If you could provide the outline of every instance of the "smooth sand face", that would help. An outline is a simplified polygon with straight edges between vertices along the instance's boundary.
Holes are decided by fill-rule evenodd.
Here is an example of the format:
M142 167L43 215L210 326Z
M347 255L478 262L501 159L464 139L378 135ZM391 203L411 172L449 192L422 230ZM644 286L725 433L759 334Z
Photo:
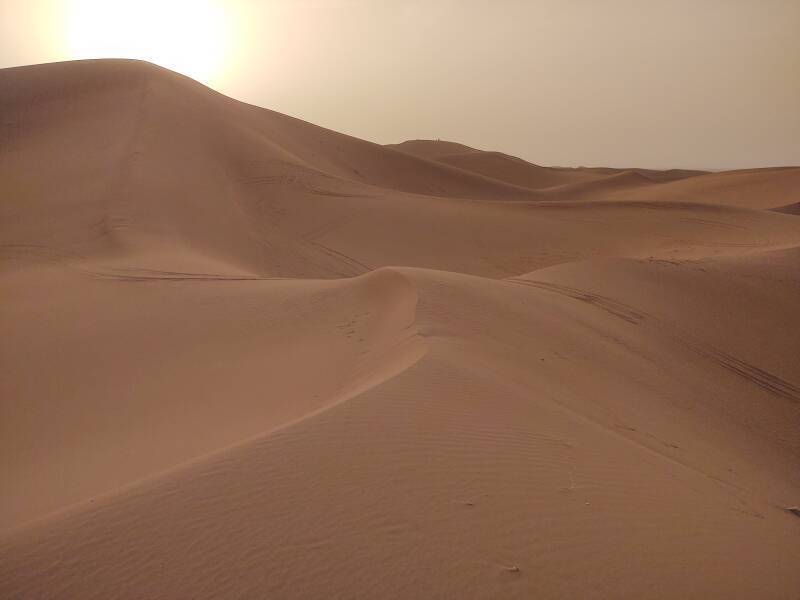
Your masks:
M0 451L0 596L4 598L796 598L800 585L800 519L784 509L800 504L800 216L800 168L721 172L543 168L503 154L423 139L385 148L226 98L173 73L136 61L89 61L0 70L0 144L2 328Z

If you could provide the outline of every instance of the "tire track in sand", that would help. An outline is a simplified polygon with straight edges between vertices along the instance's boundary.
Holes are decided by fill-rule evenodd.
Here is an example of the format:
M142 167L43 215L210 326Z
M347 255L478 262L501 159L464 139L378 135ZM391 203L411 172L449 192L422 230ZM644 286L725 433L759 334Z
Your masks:
M800 404L800 387L776 375L738 358L677 328L674 323L668 323L653 315L608 297L587 290L551 283L518 278L508 278L508 282L553 292L591 305L635 325L646 323L655 327L668 336L702 357L773 394L787 399Z

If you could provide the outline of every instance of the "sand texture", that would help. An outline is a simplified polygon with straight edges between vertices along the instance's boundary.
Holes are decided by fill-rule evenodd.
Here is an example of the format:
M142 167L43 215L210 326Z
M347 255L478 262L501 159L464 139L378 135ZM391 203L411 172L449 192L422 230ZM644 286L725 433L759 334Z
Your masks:
M800 502L800 167L721 172L547 167L449 142L419 140L383 147L228 98L175 73L137 61L80 61L0 70L0 599L275 599L800 598L800 518L787 509Z

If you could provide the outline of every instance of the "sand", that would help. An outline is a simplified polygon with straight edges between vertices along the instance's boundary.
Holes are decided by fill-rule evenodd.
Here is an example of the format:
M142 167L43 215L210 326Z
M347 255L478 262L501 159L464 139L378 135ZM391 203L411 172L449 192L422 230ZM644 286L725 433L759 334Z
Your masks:
M421 140L383 147L227 98L175 73L137 61L81 61L0 70L0 280L3 292L0 353L0 598L797 598L800 593L800 519L788 509L800 502L800 167L726 172L544 167L455 143Z

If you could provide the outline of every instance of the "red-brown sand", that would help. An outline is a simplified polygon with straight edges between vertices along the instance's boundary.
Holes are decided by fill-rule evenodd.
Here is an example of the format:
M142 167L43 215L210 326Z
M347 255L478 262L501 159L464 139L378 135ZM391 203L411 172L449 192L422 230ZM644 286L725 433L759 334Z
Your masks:
M3 599L422 598L800 598L800 518L785 509L800 503L800 168L720 172L548 168L449 142L416 141L385 148L225 97L175 73L136 61L84 61L0 70L0 279L3 297L0 324L0 595Z

